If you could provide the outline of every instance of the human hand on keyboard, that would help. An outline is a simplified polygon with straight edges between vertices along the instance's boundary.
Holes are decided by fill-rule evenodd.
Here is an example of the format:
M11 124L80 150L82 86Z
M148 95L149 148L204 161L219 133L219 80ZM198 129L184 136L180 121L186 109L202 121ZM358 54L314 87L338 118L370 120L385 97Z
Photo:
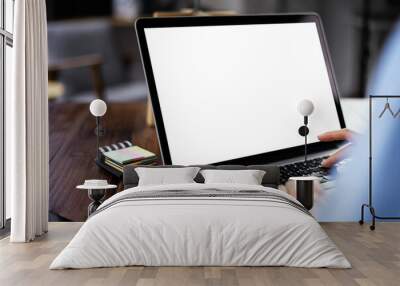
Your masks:
M327 132L322 134L318 136L318 139L323 142L326 142L343 140L351 142L353 137L355 134L354 132L348 129L342 129L340 130ZM337 163L345 157L345 150L348 148L349 144L347 144L336 152L327 158L322 161L321 166L325 168L329 168L333 166L333 165Z

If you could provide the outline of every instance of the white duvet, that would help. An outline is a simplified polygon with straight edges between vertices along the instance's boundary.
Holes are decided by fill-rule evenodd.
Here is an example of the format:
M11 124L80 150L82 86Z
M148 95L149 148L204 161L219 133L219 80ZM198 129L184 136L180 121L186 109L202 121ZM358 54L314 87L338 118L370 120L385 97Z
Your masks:
M349 268L350 264L341 252L330 239L314 218L290 205L261 199L231 198L157 198L135 201L124 201L112 204L120 198L132 192L178 190L203 190L209 188L231 191L248 190L263 190L295 200L288 195L278 190L260 186L220 184L182 184L180 185L165 185L146 187L136 187L117 194L106 201L100 206L103 210L89 218L69 244L51 264L50 269L108 267L135 265L156 266L281 266Z

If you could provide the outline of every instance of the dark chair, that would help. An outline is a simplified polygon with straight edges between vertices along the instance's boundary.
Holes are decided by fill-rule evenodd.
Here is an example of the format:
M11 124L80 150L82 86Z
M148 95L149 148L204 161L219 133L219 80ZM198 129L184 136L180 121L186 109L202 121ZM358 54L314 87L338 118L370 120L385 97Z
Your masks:
M66 89L62 100L89 101L97 97L113 101L137 100L146 98L147 90L143 79L135 79L132 68L138 65L135 55L128 59L124 50L124 46L129 48L134 55L136 49L135 34L133 27L126 29L126 33L122 37L113 26L111 20L105 19L87 19L70 21L48 22L49 69L49 78L53 80L59 80Z

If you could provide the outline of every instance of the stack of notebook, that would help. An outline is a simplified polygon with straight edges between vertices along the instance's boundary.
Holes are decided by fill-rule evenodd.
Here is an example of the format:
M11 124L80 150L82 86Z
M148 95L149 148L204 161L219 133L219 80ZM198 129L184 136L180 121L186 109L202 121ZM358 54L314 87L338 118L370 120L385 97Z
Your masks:
M128 141L124 141L110 146L106 146L99 148L101 155L101 162L97 162L99 165L116 176L121 177L123 172L123 167L127 165L153 165L157 159L155 154L138 146L134 145Z

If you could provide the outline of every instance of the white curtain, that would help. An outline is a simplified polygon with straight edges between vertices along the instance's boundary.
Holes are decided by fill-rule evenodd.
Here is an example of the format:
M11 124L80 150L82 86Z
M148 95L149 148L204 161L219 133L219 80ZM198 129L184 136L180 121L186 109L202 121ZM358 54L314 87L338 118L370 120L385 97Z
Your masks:
M6 99L6 185L11 191L11 233L10 242L28 242L48 231L48 116L47 75L48 64L47 55L47 30L45 0L16 0L15 4L14 33L14 52L13 87L11 96Z

